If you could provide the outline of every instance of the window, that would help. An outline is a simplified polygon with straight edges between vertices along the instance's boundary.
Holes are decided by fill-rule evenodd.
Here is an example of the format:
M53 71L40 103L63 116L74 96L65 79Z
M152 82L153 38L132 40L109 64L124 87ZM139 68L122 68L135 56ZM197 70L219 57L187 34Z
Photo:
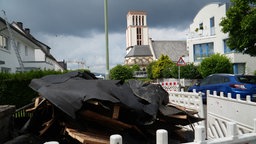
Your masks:
M139 26L137 29L137 45L142 45L142 30Z
M215 35L215 21L214 17L211 17L210 20L210 35Z
M208 85L210 83L211 77L208 77L204 79L200 82L200 86Z
M142 24L144 27L144 16L142 16Z
M229 82L229 78L225 76L220 76L216 75L212 77L212 81L211 84L220 84L224 83Z
M233 66L233 73L236 74L244 74L245 72L245 63L234 63Z
M138 25L138 16L136 16L135 21L135 25Z
M215 25L214 17L211 17L210 20L210 27L214 27Z
M132 25L135 25L135 18L136 17L132 16Z
M4 73L10 73L11 72L11 68L3 67L1 67L1 72Z
M7 37L5 37L1 35L0 36L0 48L2 48L8 50L8 41Z
M199 30L203 30L203 23L200 23L199 26Z
M25 46L25 56L28 56L28 48L29 47Z
M139 24L137 25L141 25L141 16L139 16Z
M256 76L248 76L244 75L242 76L238 76L236 77L239 82L244 83L256 84Z
M213 53L214 55L213 47L213 43L205 43L203 44L195 44L194 47L194 61L201 61L205 58L211 56Z
M231 53L235 51L233 50L232 50L228 47L227 43L227 39L225 39L224 41L223 39L224 47L224 53L226 54L227 53Z

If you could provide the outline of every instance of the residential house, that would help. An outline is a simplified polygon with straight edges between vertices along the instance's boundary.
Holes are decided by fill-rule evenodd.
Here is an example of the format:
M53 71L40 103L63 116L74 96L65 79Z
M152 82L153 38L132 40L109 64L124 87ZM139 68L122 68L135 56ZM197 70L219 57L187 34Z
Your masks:
M205 58L217 53L223 54L227 56L231 61L233 65L233 74L252 74L256 70L256 66L255 64L256 58L250 56L246 54L239 53L235 51L231 51L227 45L228 34L222 33L220 23L222 18L226 17L226 12L229 7L229 3L211 3L202 8L197 14L194 18L192 24L190 24L188 36L187 40L187 44L189 51L189 62L194 62L192 63L198 64Z
M7 23L9 24L9 28L7 27L5 19L4 19L0 17L0 71L3 72L7 72L12 73L19 72L23 70L25 71L36 70L60 70L60 71L64 70L64 69L61 64L59 64L55 58L51 55L50 51L50 47L33 37L30 32L30 29L27 28L23 28L23 23L21 22L14 22L11 24ZM15 40L14 41L15 45L14 46L12 42L11 44L11 39ZM15 46L16 48L17 51L15 51ZM11 37L12 34L12 38Z

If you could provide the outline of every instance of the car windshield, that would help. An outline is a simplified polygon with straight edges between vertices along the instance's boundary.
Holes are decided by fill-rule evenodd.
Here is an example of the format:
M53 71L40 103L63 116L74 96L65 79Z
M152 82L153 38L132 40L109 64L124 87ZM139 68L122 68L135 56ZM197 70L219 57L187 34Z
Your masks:
M245 83L256 84L256 76L237 76L238 81L242 83Z

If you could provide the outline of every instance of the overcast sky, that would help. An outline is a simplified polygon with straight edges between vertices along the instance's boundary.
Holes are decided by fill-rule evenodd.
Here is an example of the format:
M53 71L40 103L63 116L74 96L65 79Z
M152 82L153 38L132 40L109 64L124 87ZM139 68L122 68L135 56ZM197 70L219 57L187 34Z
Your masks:
M4 10L6 12L9 22L23 22L23 26L30 29L31 34L40 41L51 47L51 53L57 60L76 61L84 61L87 69L88 68L93 72L106 73L106 51L105 40L104 17L104 0L0 0L0 10ZM154 40L185 40L188 29L198 11L209 3L216 2L227 2L230 0L108 0L109 54L110 69L119 64L123 64L126 51L125 43L126 17L128 11L134 10L145 11L147 14L147 22L149 29L149 35ZM68 63L68 67L73 69L82 67L80 65ZM4 17L1 12L1 17Z

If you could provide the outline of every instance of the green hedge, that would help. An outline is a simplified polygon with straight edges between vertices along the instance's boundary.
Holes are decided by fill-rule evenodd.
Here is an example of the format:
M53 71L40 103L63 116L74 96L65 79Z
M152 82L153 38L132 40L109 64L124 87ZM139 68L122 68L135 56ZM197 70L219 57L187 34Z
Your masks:
M7 73L0 73L0 105L15 105L17 109L32 102L34 98L38 96L38 94L29 87L29 85L32 79L36 78L40 78L46 75L55 74L61 74L64 72L47 70L48 71L32 71L28 72L11 74Z

